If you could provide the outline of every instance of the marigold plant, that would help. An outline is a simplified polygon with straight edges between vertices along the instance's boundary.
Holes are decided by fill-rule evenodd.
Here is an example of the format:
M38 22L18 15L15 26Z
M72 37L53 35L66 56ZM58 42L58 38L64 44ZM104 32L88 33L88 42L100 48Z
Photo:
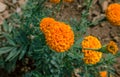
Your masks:
M82 3L83 4L82 8L83 8L80 13L80 20L75 19L77 18L72 18L67 15L61 16L63 15L61 11L62 9L62 11L66 10L68 6L72 6L75 8L74 4L72 5L67 4L67 7L63 4L61 3L67 2L71 2L75 0L27 0L26 4L21 8L22 14L17 12L18 13L11 14L10 18L6 19L1 26L0 37L0 70L1 72L0 77L7 77L8 75L11 77L65 77L70 77L74 76L85 77L93 77L106 76L106 72L102 71L100 76L100 71L103 70L108 70L107 72L108 76L114 73L113 66L115 62L116 58L120 56L120 52L117 53L118 49L116 43L108 43L108 44L101 47L101 43L100 42L96 37L92 36L88 36L84 38L83 37L87 32L87 28L98 23L102 22L101 19L96 22L95 20L95 23L90 20L88 20L89 14L89 13L93 0L83 0ZM47 3L48 1L53 3L56 5L50 5L50 8ZM62 20L60 21L65 21L69 24L67 24L64 22L60 22L54 19ZM69 11L74 8L68 8ZM79 3L79 0L74 1ZM114 55L110 54L110 52L114 54L116 55ZM74 33L72 29L72 27L74 29ZM105 52L105 56L101 56L104 54ZM59 17L63 17L65 18L64 19ZM67 19L65 17L68 16ZM111 16L114 15L113 13ZM59 3L61 4L56 4ZM58 53L61 52L63 53Z
M106 16L110 23L116 26L120 26L120 4L116 3L112 3L114 4L110 4L107 9L106 12Z
M101 71L99 72L100 76L101 77L108 77L107 72L108 71Z
M107 48L108 52L113 53L111 54L116 54L118 52L118 48L117 44L113 41L111 41L107 44Z
M102 57L102 53L100 52L98 52L93 50L89 50L86 48L90 48L97 49L101 48L101 43L100 42L96 37L92 36L87 36L87 38L86 36L82 42L82 48L83 48L82 52L84 52L84 59L83 59L86 64L95 64L100 61L101 57Z

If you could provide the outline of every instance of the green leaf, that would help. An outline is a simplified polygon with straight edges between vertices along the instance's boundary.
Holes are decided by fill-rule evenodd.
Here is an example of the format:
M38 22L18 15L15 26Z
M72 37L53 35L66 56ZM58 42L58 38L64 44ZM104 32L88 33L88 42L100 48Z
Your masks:
M33 73L33 76L36 77L40 77L41 75Z
M80 43L82 42L83 38L81 38L75 42L74 47L79 47L80 49Z
M24 31L20 30L19 33L21 34L19 35L23 37L20 37L21 41L21 42L25 44L28 40L27 39L26 33Z
M9 54L5 60L6 61L7 61L11 58L16 55L17 50L16 49L18 48L16 48L12 49L12 50Z
M4 48L0 48L0 55L2 55L2 54L10 52L13 48L14 47L2 47Z
M119 52L115 54L116 59L118 57L120 57L120 51L117 51Z
M2 57L0 57L0 68L4 68L4 61Z
M54 67L58 68L58 63L57 65L56 61L52 60L50 61L51 63Z
M22 59L25 54L27 50L27 46L24 46L24 47L20 54L19 59L20 61Z
M22 50L23 50L24 46L23 46L17 51L16 51L14 56L9 59L9 61L13 60L15 57L19 55Z
M0 38L3 38L4 36L3 37L2 32L0 32Z
M8 27L9 27L6 21L4 21L3 26L4 31L7 32L8 32Z
M5 70L9 73L10 73L15 70L16 64L17 59L15 59L9 62L5 62Z
M12 31L13 27L11 24L9 27L9 33Z
M9 34L5 33L3 33L3 35L7 40L10 45L16 46L15 42L13 41Z
M29 72L25 73L22 77L35 77L31 75L34 73L33 72Z

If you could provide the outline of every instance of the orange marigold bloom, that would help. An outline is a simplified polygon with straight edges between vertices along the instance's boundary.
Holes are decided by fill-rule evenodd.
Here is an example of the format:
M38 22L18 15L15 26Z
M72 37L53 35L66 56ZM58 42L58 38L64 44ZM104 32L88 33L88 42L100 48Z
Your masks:
M118 47L116 43L114 41L110 41L108 45L107 44L107 49L110 53L115 54L118 52Z
M60 22L56 22L58 21L54 22L55 23L50 26L48 31L46 31L45 35L46 41L49 47L54 50L58 52L62 52L66 51L73 45L74 41L74 34L70 26L65 24L66 23Z
M45 33L45 32L50 25L56 21L52 18L48 17L44 18L43 18L40 23L40 28L43 33Z
M110 4L107 9L106 12L106 16L109 22L114 25L116 26L120 26L120 4L116 3L112 3L114 4Z
M83 59L86 64L95 64L100 61L101 57L102 57L102 53L100 52L99 52L92 50L87 50L87 48L97 49L101 48L101 43L100 42L96 37L92 36L87 36L87 38L86 36L82 42L82 48L83 48L82 52L84 52L84 59Z
M99 76L104 77L108 77L107 72L108 71L102 71L98 73L101 75Z
M50 0L51 3L56 3L56 4L60 2L60 0Z
M100 42L96 37L92 36L87 36L87 38L86 36L82 42L82 48L83 48L82 52L85 52L89 50L83 50L86 48L90 48L97 49L101 48L101 43Z
M84 54L84 58L83 59L86 64L95 64L100 61L101 57L102 57L102 53L100 52L88 50L88 52L87 50Z
M75 0L62 0L65 2L69 2L70 3L74 1Z

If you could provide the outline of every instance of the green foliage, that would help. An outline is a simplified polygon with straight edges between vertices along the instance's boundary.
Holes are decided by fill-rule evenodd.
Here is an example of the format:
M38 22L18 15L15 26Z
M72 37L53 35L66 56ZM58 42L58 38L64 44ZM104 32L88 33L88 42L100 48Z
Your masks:
M10 68L5 66L6 69L8 69L8 71L12 69L11 65L15 67L15 64L17 60L21 60L24 56L27 56L27 54L33 51L32 48L33 45L36 45L32 43L36 40L34 39L33 41L31 38L32 35L36 35L34 36L41 34L39 30L39 26L38 26L40 18L47 16L45 15L44 15L46 11L47 10L43 11L42 12L43 6L42 2L43 4L45 1L46 0L39 1L39 0L35 2L31 0L26 4L26 6L23 10L23 14L21 15L17 13L15 13L8 19L4 21L3 26L3 31L1 35L2 36L6 39L5 46L2 46L0 49L0 56L3 56L4 58L5 63L8 64L12 64L8 66L10 66ZM30 27L33 23L34 25L34 26L38 25L37 29L35 26L34 28ZM36 11L40 10L39 11L39 12ZM30 6L32 5L33 7Z
M44 7L44 2L45 4L46 0L35 0L37 1L32 0L28 0L28 2L22 8L23 11L22 14L15 13L8 19L4 21L3 26L3 31L0 35L0 38L2 38L6 40L5 44L1 46L0 47L0 68L3 68L10 73L16 70L17 66L19 62L25 66L30 66L30 70L27 71L23 70L23 77L72 77L73 74L75 69L78 68L82 70L78 72L81 77L96 77L100 76L98 75L99 71L104 70L108 70L106 71L112 72L114 71L112 67L115 58L120 56L120 52L116 55L106 54L107 56L102 58L102 59L98 64L92 65L86 65L83 61L84 54L81 52L82 48L80 47L80 43L81 43L83 39L82 36L86 33L86 29L91 25L91 22L87 20L89 10L93 0L85 0L86 9L81 13L81 20L79 21L73 19L69 22L72 26L75 34L75 44L66 52L62 53L58 53L53 50L50 49L46 44L45 38L43 33L41 32L39 28L39 24L42 18L49 16L52 16L52 11L55 11L52 9L53 10ZM25 62L25 58L32 59L33 63ZM21 66L19 70L20 70L20 72L23 67ZM60 8L61 2L60 5L57 6L57 8Z

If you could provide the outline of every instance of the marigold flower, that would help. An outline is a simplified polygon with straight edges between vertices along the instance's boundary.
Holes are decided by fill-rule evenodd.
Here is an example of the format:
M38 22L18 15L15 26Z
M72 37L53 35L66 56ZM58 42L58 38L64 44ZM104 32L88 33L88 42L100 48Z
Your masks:
M84 53L84 58L83 59L86 64L95 64L100 61L101 57L102 57L102 53L100 52L89 50Z
M107 46L108 53L109 52L113 54L116 54L118 52L118 48L117 44L113 41L110 41L108 45Z
M96 37L92 36L87 36L87 38L86 36L82 42L82 48L83 48L82 52L84 52L84 58L83 59L86 64L95 64L100 61L101 57L102 57L102 53L100 52L98 52L94 50L88 50L87 48L97 49L101 48L101 43L100 42Z
M43 33L45 33L45 32L50 25L56 21L52 18L48 17L44 18L43 18L40 23L40 28Z
M101 48L101 43L100 42L96 37L92 36L87 36L87 38L86 36L82 42L82 48L83 48L82 52L85 52L89 50L83 50L86 48L90 48L97 49Z
M100 73L99 71L100 77L108 77L107 72L108 71L101 71Z
M56 4L60 2L60 0L50 0L51 3L55 3Z
M65 2L69 2L70 3L74 1L72 0L62 0Z
M109 22L114 25L116 26L120 26L120 4L116 3L112 3L114 4L110 4L107 9L106 12L106 16Z
M66 23L60 22L56 22L58 21L54 22L55 23L50 26L48 31L46 31L45 35L46 41L49 47L54 50L58 52L63 52L67 50L73 45L74 41L74 34L70 26L65 24Z

